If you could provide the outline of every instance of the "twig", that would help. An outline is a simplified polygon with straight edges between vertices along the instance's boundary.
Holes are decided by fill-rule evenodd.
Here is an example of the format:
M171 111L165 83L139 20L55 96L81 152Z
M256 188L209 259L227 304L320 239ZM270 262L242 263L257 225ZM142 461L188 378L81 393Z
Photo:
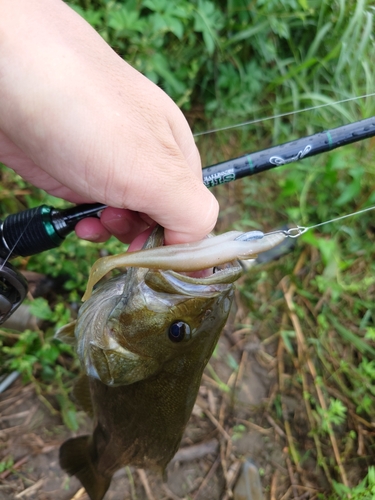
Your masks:
M6 395L10 394L8 397L4 398L3 395L0 395L1 400L0 401L0 408L6 406L8 410L13 406L21 403L21 398L19 393L22 393L22 396L34 390L33 384L26 385L28 386L17 385L14 387L12 387L6 391Z
M2 329L0 329L0 335L4 337L10 338L18 340L21 334L22 333L8 332Z
M286 462L289 476L291 484L293 495L295 499L298 499L299 496L297 483L296 483L293 470L292 464L290 459L288 455L286 458Z
M310 493L313 492L313 493L317 493L320 491L316 488L307 486L300 485L297 487L303 491Z
M278 480L279 476L279 472L280 471L276 470L272 477L270 491L270 500L277 500L276 494L277 490Z
M230 436L219 422L212 414L208 409L201 398L198 397L198 398L196 403L201 410L202 410L215 426L222 435L223 436L225 440L231 440Z
M217 382L212 378L205 373L203 373L202 380L204 380L212 385L218 389L221 390L221 387L219 383Z
M270 344L274 341L279 337L280 333L278 330L277 332L276 332L268 337L267 337L260 342L260 347L265 346Z
M292 491L292 486L290 486L286 492L280 499L281 500L287 500L289 498Z
M241 471L241 467L242 463L241 460L237 460L229 467L227 475L227 486L225 494L222 499L223 500L228 500L233 498L233 492L232 490L234 486Z
M358 445L357 454L360 456L364 456L365 452L364 437L364 431L361 425L359 423L357 431L358 439Z
M289 475L288 474L288 472L286 468L284 467L279 463L271 458L269 460L270 464L272 464L276 470L281 473L285 476Z
M152 493L148 480L146 473L144 469L137 469L137 472L144 488L147 496L148 500L155 500L155 498Z
M365 426L370 428L374 429L375 425L375 422L370 422L366 421L366 420L355 413L353 411L352 416L353 418Z
M28 415L29 414L29 410L25 410L27 411L24 411L14 414L2 416L0 418L0 422L2 422L10 419L14 419L21 418Z
M35 405L31 407L28 411L28 415L23 424L26 427L28 427L33 417L38 409L38 403L35 404Z
M273 430L272 427L266 428L264 428L252 422L235 417L234 416L234 420L245 425L251 429L252 429L264 435L268 435L273 432L271 431Z
M240 329L234 331L236 332L233 332L237 335L246 334L251 334L252 330L250 326L246 326ZM238 300L241 301L241 299Z
M28 455L20 459L15 463L14 463L12 467L6 470L0 474L0 480L2 480L4 479L14 472L14 470L16 470L18 469L29 460L30 456Z
M36 482L36 483L19 493L15 496L16 499L21 498L24 496L28 496L33 493L40 488L43 484L44 483L44 479L40 479L40 480Z
M49 401L43 396L41 387L37 380L34 376L30 376L33 383L37 397L47 408L53 416L61 414L58 412L60 411L55 410Z
M24 426L22 425L18 425L16 426L8 427L8 428L0 430L0 439L1 439L11 433L20 431L20 432L24 430Z
M247 351L243 351L242 354L240 363L236 378L235 385L235 390L237 390L240 385L242 381L247 361L248 355Z
M219 466L220 462L220 456L218 456L211 467L209 471L202 482L193 498L193 500L197 500L200 495L204 489L215 473L218 466Z
M256 358L259 364L265 368L269 371L272 368L277 364L277 359L271 355L266 352L263 348L258 348L255 354L256 354Z
M209 409L213 415L216 415L217 411L216 402L215 397L212 390L210 389L208 389L207 393Z
M79 500L84 496L86 495L86 491L85 488L80 488L71 499L72 500Z
M286 437L286 435L284 431L281 428L269 414L265 414L266 418L268 421L274 428L277 433L278 434L282 437Z
M207 455L216 453L218 449L219 445L217 438L212 440L180 449L178 451L173 458L171 462L188 462L199 459L203 458Z
M224 477L226 485L228 484L228 475L227 458L230 454L230 450L228 450L228 447L231 448L231 440L227 441L225 441L221 440L220 445L220 459Z

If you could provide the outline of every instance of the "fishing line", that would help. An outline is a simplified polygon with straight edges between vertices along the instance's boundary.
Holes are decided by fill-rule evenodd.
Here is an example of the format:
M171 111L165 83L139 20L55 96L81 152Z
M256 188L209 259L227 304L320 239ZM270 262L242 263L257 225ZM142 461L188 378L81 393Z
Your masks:
M287 236L291 238L297 238L308 231L315 228L341 220L371 211L375 209L375 206L364 209L337 217L314 225L308 226L297 226L293 228L290 228L286 230L279 230L266 233L267 235L270 234L283 233Z
M326 103L297 110L283 113L267 117L251 120L236 124L231 125L224 127L209 130L201 132L193 133L194 137L197 137L241 127L248 125L255 124L288 116L326 107L345 103L357 100L375 96L375 92L359 96L345 99L333 102L334 103Z
M34 218L36 214L34 211L26 224L23 229L21 233L16 240L12 246L9 250L8 254L4 260L2 262L0 266L0 271L2 271L5 265L9 259L18 244L23 236L26 232L30 224Z

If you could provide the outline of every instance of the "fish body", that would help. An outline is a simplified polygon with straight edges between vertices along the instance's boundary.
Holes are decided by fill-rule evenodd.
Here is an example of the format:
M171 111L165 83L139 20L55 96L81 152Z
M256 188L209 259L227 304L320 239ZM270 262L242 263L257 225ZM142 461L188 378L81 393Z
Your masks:
M76 397L94 418L94 431L92 435L69 439L60 448L60 463L63 469L80 480L92 500L101 500L110 485L111 478L117 470L127 465L157 470L163 473L167 465L177 451L197 395L203 371L215 347L230 310L233 297L233 282L241 275L241 266L236 262L232 262L205 278L193 278L173 271L142 268L132 268L99 286L81 308L74 330L74 341L85 374L76 387ZM148 239L145 249L160 246L164 240L160 227ZM58 335L62 340L72 335L72 325Z

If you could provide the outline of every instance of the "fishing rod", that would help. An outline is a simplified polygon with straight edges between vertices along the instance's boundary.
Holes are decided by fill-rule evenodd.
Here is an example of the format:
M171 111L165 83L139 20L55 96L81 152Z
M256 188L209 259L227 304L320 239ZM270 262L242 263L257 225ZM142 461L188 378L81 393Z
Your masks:
M370 118L358 121L333 129L325 131L253 153L251 153L210 166L203 169L203 183L209 188L245 177L254 175L280 166L298 161L302 159L317 155L337 148L375 136L375 116Z
M259 151L251 153L213 165L203 168L202 171L204 184L209 188L245 177L250 176L335 149L339 147L375 136L375 116L339 127ZM59 246L68 234L73 231L77 223L81 220L88 217L99 217L101 212L107 205L97 203L95 204L80 205L64 210L60 210L44 205L15 214L6 217L0 226L0 257L29 256Z
M15 214L9 215L0 225L0 324L11 315L23 300L27 292L27 283L23 276L9 264L8 259L17 256L29 256L59 246L68 234L73 231L77 223L81 220L88 217L100 217L101 211L108 205L97 203L72 207L65 210L60 210L44 205ZM375 136L375 117L369 118L259 151L251 153L213 165L203 168L202 172L204 185L209 188L245 177L250 176L332 150L345 145L356 142Z

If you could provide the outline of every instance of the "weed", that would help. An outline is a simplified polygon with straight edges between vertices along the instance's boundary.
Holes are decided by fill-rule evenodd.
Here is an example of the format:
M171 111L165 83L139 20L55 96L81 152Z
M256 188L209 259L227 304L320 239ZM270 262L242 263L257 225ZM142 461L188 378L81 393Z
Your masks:
M375 467L369 467L367 474L363 480L359 484L353 488L346 487L342 484L338 483L334 481L333 486L335 491L335 495L329 497L329 500L373 500L375 497ZM320 495L319 498L323 498Z
M0 461L0 473L2 473L13 468L14 462L13 458L7 458L7 459Z

